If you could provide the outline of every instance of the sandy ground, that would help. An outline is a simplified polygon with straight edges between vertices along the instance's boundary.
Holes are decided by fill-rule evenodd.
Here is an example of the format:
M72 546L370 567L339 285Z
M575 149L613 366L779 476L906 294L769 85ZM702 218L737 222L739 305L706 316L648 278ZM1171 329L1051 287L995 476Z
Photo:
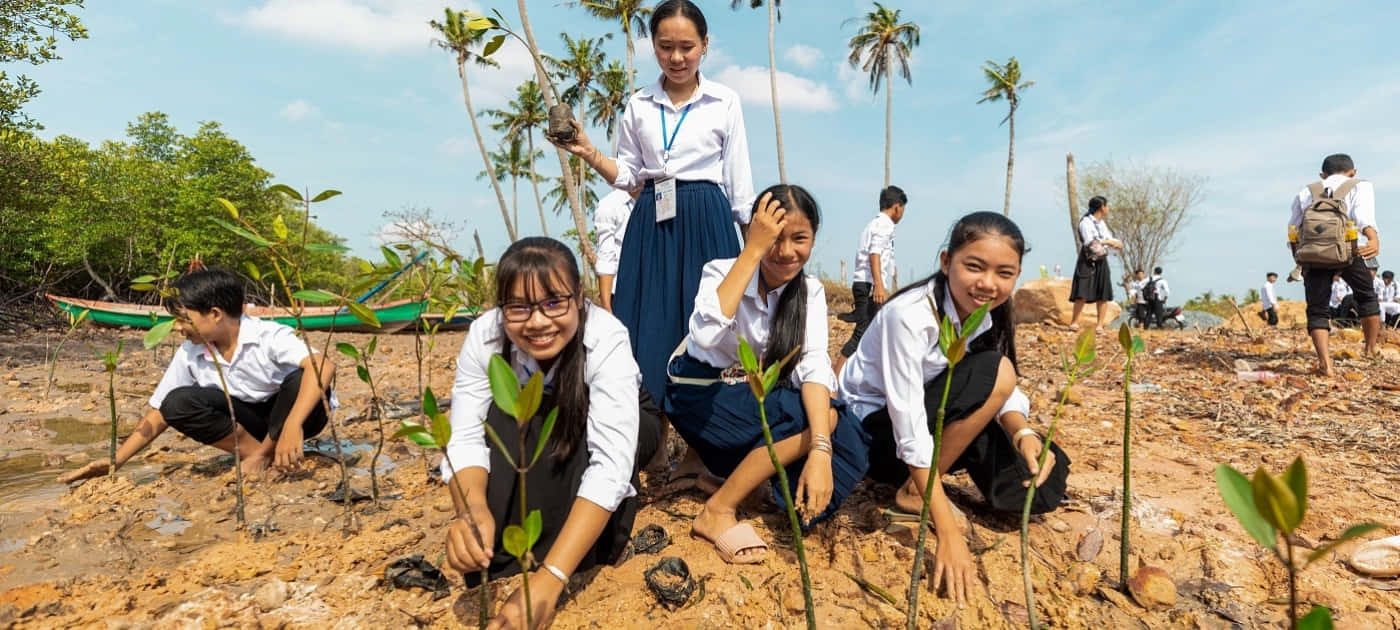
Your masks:
M380 466L380 502L356 503L353 519L324 497L340 480L334 461L313 456L306 470L289 479L247 483L247 527L239 531L233 513L234 481L229 462L170 431L117 475L66 488L54 476L106 454L106 376L93 354L127 340L115 387L123 437L136 422L172 348L142 351L137 331L82 330L64 347L52 393L44 399L45 357L59 336L39 333L0 340L0 628L330 628L455 627L476 625L477 599L450 573L451 591L440 600L424 589L391 589L384 579L386 564L414 553L440 564L451 503L426 472L435 459L402 442L386 445ZM1102 369L1072 391L1056 437L1074 460L1067 506L1031 524L1037 602L1043 622L1054 628L1278 628L1284 619L1285 575L1275 560L1251 541L1217 497L1213 473L1217 463L1279 471L1299 452L1309 461L1313 492L1298 543L1318 547L1358 521L1396 523L1400 461L1396 431L1400 362L1343 357L1337 379L1307 377L1310 347L1300 331L1265 331L1253 338L1241 330L1150 332L1133 381L1160 385L1162 391L1135 395L1132 558L1165 570L1178 589L1175 605L1147 611L1117 588L1123 419L1122 356L1109 336L1100 337ZM800 578L785 516L756 501L741 515L776 547L764 564L725 566L709 546L689 537L688 522L704 500L697 492L665 490L658 476L645 475L637 527L657 523L673 538L670 547L577 577L573 593L558 612L555 628L801 628ZM828 628L902 627L912 553L911 533L882 517L893 489L864 484L835 517L806 537L820 624ZM926 590L920 599L920 627L963 628L1025 627L1017 517L989 512L966 477L953 475L948 490L972 519L972 540L984 586L965 610ZM1307 569L1300 581L1301 598L1333 607L1338 628L1400 628L1400 582L1368 580L1346 568L1344 548ZM1031 395L1038 425L1048 424L1060 388L1059 353L1071 340L1069 331L1031 324L1018 330L1023 388ZM366 419L369 390L344 366L340 377L341 435L354 443L353 488L366 490L375 425ZM397 335L382 340L374 372L388 401L414 401L417 376L413 336ZM700 584L685 607L670 612L644 586L643 572L663 556L683 557ZM425 361L424 376L437 391L447 392L461 333L442 335ZM1274 383L1240 382L1233 373L1237 358L1284 375ZM897 607L860 588L849 573L894 593ZM1358 354L1360 341L1338 335L1333 345L1340 357ZM834 350L851 326L833 320ZM337 339L363 345L368 335L340 335ZM504 597L513 587L495 587L493 597Z

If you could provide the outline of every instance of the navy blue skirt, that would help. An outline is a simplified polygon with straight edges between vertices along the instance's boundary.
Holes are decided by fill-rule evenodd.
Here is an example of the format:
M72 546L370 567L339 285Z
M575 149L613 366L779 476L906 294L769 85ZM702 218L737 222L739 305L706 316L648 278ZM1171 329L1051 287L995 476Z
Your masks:
M613 302L613 314L627 327L634 356L640 368L644 385L657 401L666 395L666 362L685 334L704 266L710 260L736 257L741 251L730 204L718 185L707 181L683 181L678 184L676 218L660 223L655 222L654 184L649 180L632 210L623 241Z
M699 456L710 472L726 478L754 449L766 448L756 400L747 382L730 385L721 381L705 386L669 383L662 407L676 431ZM870 438L859 419L839 400L831 402L838 414L838 421L831 437L832 445L833 494L827 509L804 525L808 528L832 515L865 475L869 466ZM808 425L799 389L785 382L765 396L764 407L774 443L803 433ZM721 370L683 353L670 363L670 372L678 376L693 378L716 378ZM785 467L790 491L794 496L806 461L805 456ZM775 502L786 510L778 478L774 474L770 483Z

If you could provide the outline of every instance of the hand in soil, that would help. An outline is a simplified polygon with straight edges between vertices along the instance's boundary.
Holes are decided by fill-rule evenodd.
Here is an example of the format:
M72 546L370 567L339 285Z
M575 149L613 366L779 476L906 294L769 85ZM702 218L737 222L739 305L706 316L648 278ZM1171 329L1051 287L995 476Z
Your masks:
M555 606L564 585L551 574L538 569L530 574L531 596L532 602L531 615L534 625L530 630L537 630L549 627L555 614ZM523 606L525 599L523 589L517 589L508 599L497 615L487 626L487 630L526 630L526 619Z
M303 457L303 431L301 427L288 424L284 428L276 443L275 452L275 465L282 470L294 470L298 468Z
M82 468L60 475L57 479L58 482L66 484L76 481L104 476L109 473L109 462L106 460L98 460L89 463Z
M966 544L961 535L949 536L939 535L931 579L934 592L938 591L940 585L944 585L949 598L954 600L960 608L964 608L973 591L973 586L977 579L976 567Z
M481 570L489 564L493 554L492 549L484 549L479 545L470 525L464 517L457 517L450 522L447 543L447 565L463 573L469 573ZM478 528L482 541L494 541L495 523L490 511L483 505L469 507ZM552 575L548 579L557 581Z
M830 502L834 486L830 454L813 450L809 455L800 478L794 498L798 510L805 521L809 521L822 513Z
M1055 455L1053 451L1047 453L1044 470L1038 467L1038 459L1043 443L1038 436L1034 442L1028 439L1020 439L1020 451L1027 464L1036 487L1040 487L1053 471L1055 462ZM1023 487L1030 487L1030 479L1022 482Z

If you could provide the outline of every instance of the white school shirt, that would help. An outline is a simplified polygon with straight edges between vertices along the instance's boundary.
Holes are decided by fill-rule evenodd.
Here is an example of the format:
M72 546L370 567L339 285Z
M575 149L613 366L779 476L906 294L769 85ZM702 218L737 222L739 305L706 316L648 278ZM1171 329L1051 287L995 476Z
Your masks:
M1146 300L1143 294L1143 290L1149 280L1145 278L1141 280L1134 280L1130 282L1129 287L1130 296L1134 298L1136 304L1146 304Z
M745 128L739 95L731 89L700 75L698 87L688 103L673 103L662 87L661 80L642 88L629 99L618 128L617 175L611 186L623 190L632 190L643 185L647 180L674 177L680 180L696 180L709 181L719 185L729 202L736 223L748 225L755 196ZM670 159L663 172L663 148L673 133L676 139L670 150ZM664 107L667 139L662 138L661 111ZM683 123L679 120L688 104L690 108Z
M639 406L640 372L632 355L627 331L617 319L601 308L586 301L587 321L582 332L585 353L585 380L589 389L589 406L585 433L590 462L582 475L577 495L609 511L614 511L623 500L637 494L631 483L639 428ZM504 340L500 307L487 311L472 324L458 356L450 412L452 435L446 451L459 469L478 467L491 471L489 449L482 423L494 403L487 375L491 357L500 353ZM538 363L523 350L513 345L509 362L521 383L539 369ZM445 457L440 468L445 480L455 473ZM547 388L553 384L558 362L543 378Z
M1169 286L1166 280L1161 275L1153 275L1149 281L1156 283L1156 297L1157 301L1164 303L1168 300L1170 293Z
M1381 302L1395 302L1400 301L1400 285L1392 281L1386 284L1383 280L1378 292L1378 300Z
M1096 241L1108 240L1113 238L1112 234L1105 222L1097 218L1090 214L1083 217L1078 224L1078 228L1082 243L1086 246Z
M1355 223L1358 233L1366 227L1372 227L1379 231L1375 216L1375 195L1372 183L1361 179L1346 197L1345 201L1348 211L1348 218ZM1303 219L1303 212L1313 201L1311 191L1306 186L1293 198L1289 226L1300 226ZM1349 178L1342 174L1334 174L1322 180L1324 188L1334 190Z
M1260 294L1261 296L1261 305L1264 310L1276 308L1277 304L1277 300L1273 283L1266 281L1262 286Z
M157 410L172 390L185 386L221 388L218 370L222 369L229 393L233 398L250 403L262 402L276 396L288 375L297 370L308 355L306 344L290 326L243 315L239 321L239 332L232 360L226 362L222 356L212 358L205 345L186 340L176 351L165 373L147 403ZM333 410L339 405L332 391L329 401ZM304 378L314 378L310 373Z
M1332 283L1331 288L1331 292L1329 300L1329 308L1338 308L1344 298L1352 293L1350 286L1343 280L1339 278Z
M892 286L894 263L894 240L896 223L886 214L881 212L867 224L860 236L859 246L852 277L854 282L874 282L869 260L870 254L878 254L881 258L882 279L887 287Z
M883 407L888 407L899 460L918 468L929 468L932 464L934 445L924 401L924 386L947 368L947 360L938 347L939 318L927 300L935 291L935 281L930 280L926 285L894 297L878 311L854 355L846 362L838 383L839 398L848 403L857 417L863 418ZM998 417L1015 410L1029 417L1029 399L1017 388L998 412ZM957 327L961 325L950 296L945 293L942 306ZM969 341L989 331L992 327L990 315L984 319Z
M634 201L628 192L620 190L614 190L600 200L593 216L597 242L595 271L600 275L616 275L618 268L623 239Z
M762 300L759 285L761 271L756 270L744 291L733 318L725 317L721 308L717 289L735 263L736 258L712 260L704 266L693 311L690 318L687 351L692 357L715 367L726 368L739 362L738 337L743 335L759 358L764 356L770 340L771 323L786 283L767 292L767 305ZM828 336L827 305L823 285L814 275L802 274L806 295L805 335L802 349L790 377L791 384L799 389L804 382L818 384L835 391L835 376L828 354Z

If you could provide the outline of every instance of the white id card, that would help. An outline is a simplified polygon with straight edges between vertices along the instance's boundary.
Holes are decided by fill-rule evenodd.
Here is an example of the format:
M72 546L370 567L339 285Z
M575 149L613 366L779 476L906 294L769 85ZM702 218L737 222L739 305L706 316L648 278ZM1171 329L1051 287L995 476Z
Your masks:
M654 181L655 216L658 223L673 219L676 215L676 194L677 188L675 177L662 178Z

